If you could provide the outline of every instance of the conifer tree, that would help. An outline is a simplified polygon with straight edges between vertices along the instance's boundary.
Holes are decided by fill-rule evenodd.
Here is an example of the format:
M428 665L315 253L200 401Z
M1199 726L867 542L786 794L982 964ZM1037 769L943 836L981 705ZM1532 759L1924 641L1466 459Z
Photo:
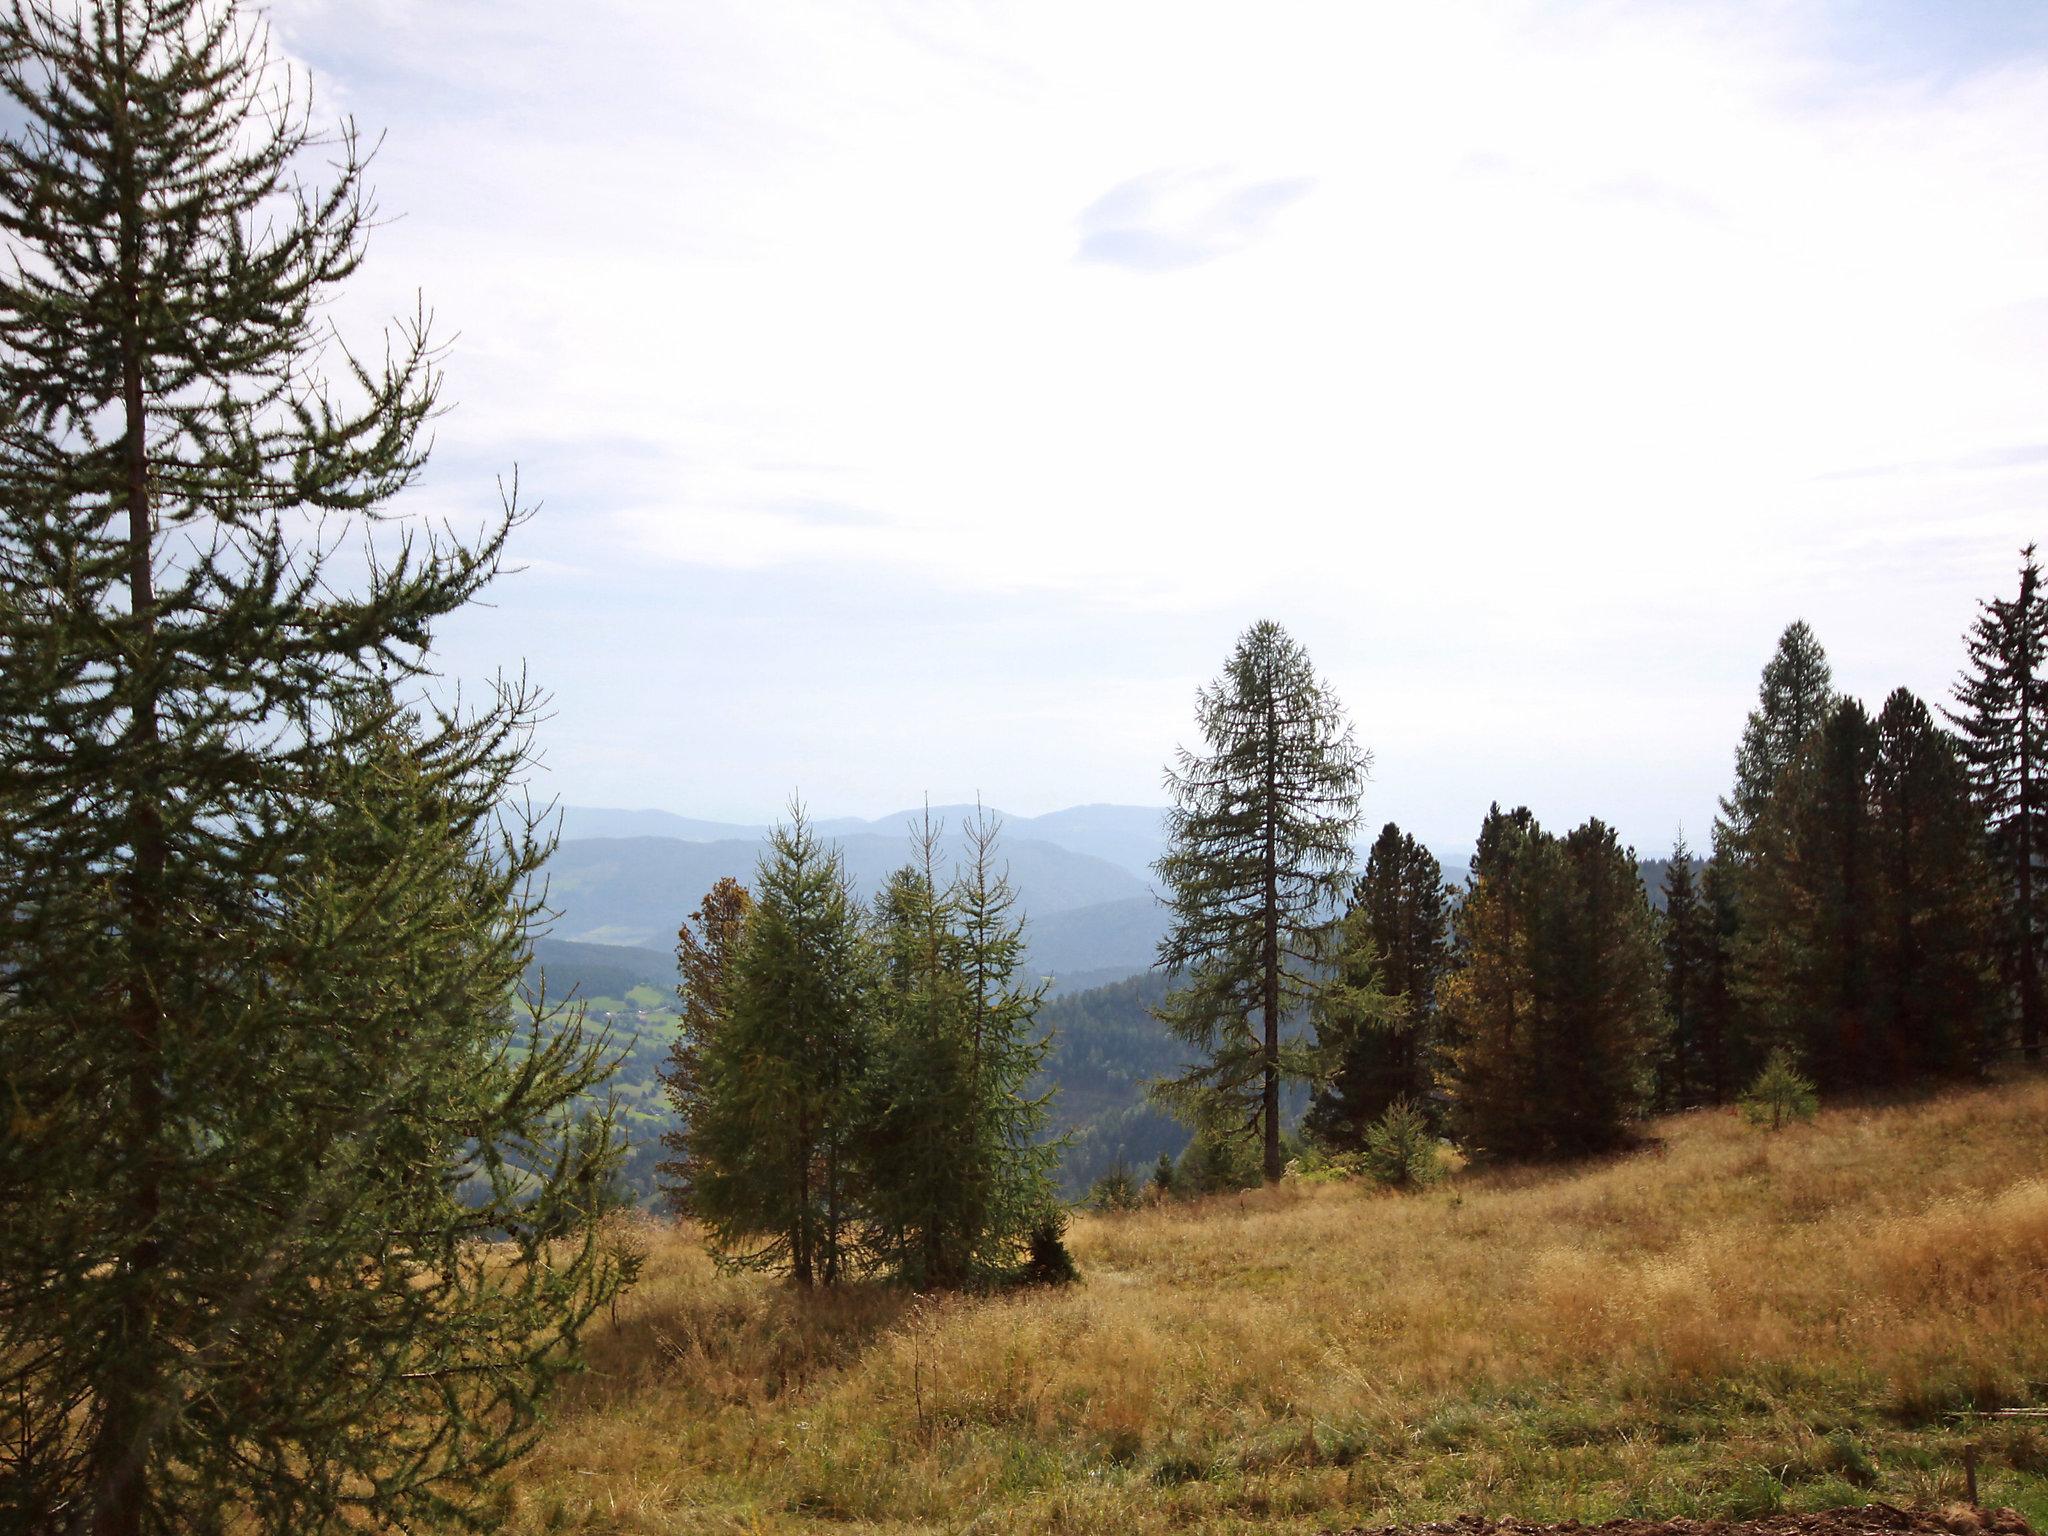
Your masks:
M1750 833L1770 801L1781 775L1792 765L1805 741L1820 727L1836 700L1829 663L1817 638L1805 621L1795 621L1783 631L1773 656L1763 669L1758 706L1748 717L1737 755L1735 785L1721 805L1720 839L1740 858L1747 855Z
M2042 955L2048 944L2048 895L2038 871L2048 852L2048 674L2048 595L2033 544L2025 547L2017 597L1986 601L1965 640L1970 664L1955 686L1956 708L1946 715L1960 733L1960 750L1990 835L2000 883L2003 930L2000 959L2006 987L2018 1006L2021 1050L2029 1061L2040 1059L2043 1033Z
M689 1215L697 1165L690 1136L702 1090L702 1058L727 1012L731 966L753 904L747 888L732 877L720 877L678 931L677 958L681 979L677 989L681 1010L678 1032L658 1077L678 1124L662 1135L662 1144L673 1156L656 1167L664 1202L678 1215Z
M1738 921L1730 863L1718 843L1699 881L1704 960L1697 1001L1700 1040L1706 1048L1704 1087L1709 1103L1726 1104L1741 1078L1737 1056L1742 1042L1736 1006L1734 953Z
M1882 1054L1873 1049L1879 892L1871 788L1878 750L1877 730L1858 701L1838 702L1804 747L1750 831L1748 856L1740 876L1741 921L1736 944L1736 985L1754 1040L1766 1049L1784 1047L1801 1059L1823 1090L1885 1079Z
M892 877L877 903L877 935L886 979L879 996L881 1042L870 1094L872 1109L863 1137L862 1190L878 1253L900 1277L919 1287L953 1287L1015 1273L1034 1228L1046 1222L1057 1202L1051 1174L1061 1145L1043 1136L1049 1097L1028 1091L1051 1042L1032 1025L1045 990L1015 984L1023 947L1014 891L996 863L999 823L980 815L966 830L966 861L941 890L937 866L940 829L928 819L913 831L917 862Z
M1157 1091L1165 1101L1193 1117L1206 1099L1235 1133L1259 1138L1267 1181L1281 1178L1281 1082L1313 1074L1312 1052L1282 1034L1284 1020L1315 994L1315 968L1326 958L1333 907L1349 878L1361 783L1369 764L1334 694L1316 677L1305 650L1277 624L1261 621L1241 636L1220 677L1198 694L1197 717L1207 743L1204 754L1182 749L1167 776L1169 849L1157 866L1173 916L1158 962L1183 978L1158 1011L1160 1019L1207 1058Z
M1331 1057L1331 1076L1312 1099L1303 1128L1325 1145L1350 1151L1361 1147L1366 1129L1400 1099L1435 1124L1434 1095L1439 1066L1435 991L1449 962L1448 894L1437 859L1417 841L1389 822L1375 841L1341 929L1333 982L1312 1010L1320 1047Z
M576 1112L605 1063L570 1021L542 1016L516 1050L506 1017L533 907L520 893L547 851L529 832L498 836L500 805L521 773L534 699L512 686L465 715L416 707L434 628L492 579L516 512L472 540L406 534L388 505L419 473L438 396L437 349L420 323L367 360L336 345L321 310L358 265L372 212L352 131L321 141L231 5L187 0L20 1L0 13L0 88L13 104L0 143L0 220L14 255L0 282L0 1103L0 1525L121 1536L239 1522L272 1531L483 1521L483 1484L530 1440L536 1405L625 1271L595 1235L618 1150L607 1119ZM358 533L368 540L367 574L329 554Z
M1670 856L1663 890L1664 906L1660 929L1664 968L1666 1011L1671 1025L1667 1048L1659 1069L1658 1104L1664 1109L1685 1108L1712 1100L1720 1073L1722 1042L1712 992L1716 940L1714 915L1700 889L1692 856L1681 834Z
M826 846L797 806L790 822L773 831L754 880L755 902L730 965L724 1015L700 1056L697 1117L689 1135L696 1168L692 1206L713 1251L728 1267L786 1270L800 1286L833 1285L867 1267L855 1164L873 1043L874 961L839 852Z
M1891 694L1879 716L1871 804L1877 842L1877 1049L1884 1053L1877 1074L1896 1082L1973 1072L1984 1066L1996 1014L1994 984L1999 899L1984 832L1956 746L1922 701L1902 687Z
M859 1188L872 1247L880 1261L918 1288L957 1286L967 1281L974 1252L982 1188L974 1160L973 1085L967 998L961 971L956 909L938 871L939 830L929 816L912 830L914 862L892 874L874 900L873 939L881 965L875 1000L876 1050L860 1137Z
M1629 1122L1648 1107L1653 1063L1663 1043L1661 967L1651 916L1634 859L1605 825L1593 820L1559 841L1524 816L1502 817L1495 809L1475 867L1481 873L1457 915L1461 966L1440 988L1440 1003L1457 1042L1451 1053L1452 1119L1461 1137L1491 1156L1510 1158L1583 1154L1612 1148L1624 1138Z
M972 1185L976 1203L971 1258L975 1271L986 1276L1008 1272L1034 1227L1044 1223L1057 1204L1054 1176L1064 1141L1046 1137L1051 1093L1032 1094L1030 1088L1052 1046L1051 1036L1034 1022L1050 984L1021 985L1018 974L1024 959L1024 926L1007 870L995 863L1001 828L998 820L979 811L966 830L965 859L952 885L953 904L959 915L959 956L970 1039L972 1154L961 1166L958 1176Z

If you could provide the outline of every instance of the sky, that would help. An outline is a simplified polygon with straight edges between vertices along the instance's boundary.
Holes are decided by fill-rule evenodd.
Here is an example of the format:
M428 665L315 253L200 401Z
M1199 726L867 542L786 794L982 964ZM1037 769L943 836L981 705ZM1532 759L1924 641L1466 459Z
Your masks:
M1844 687L1875 705L1896 685L1945 697L1978 600L2014 587L2020 546L2048 531L2048 11L2034 0L1758 4L796 3L792 0L276 0L277 50L311 75L317 110L384 136L373 176L387 221L334 317L353 342L425 299L452 348L434 463L401 510L477 527L513 468L540 512L514 536L514 573L440 634L436 658L451 681L523 669L552 696L535 787L566 801L754 821L798 794L820 815L882 815L928 796L1035 813L1082 802L1156 803L1172 749L1194 744L1193 698L1249 623L1271 617L1301 639L1375 756L1363 813L1447 846L1469 841L1488 802L1525 803L1560 828L1599 814L1647 854L1706 835L1761 668L1786 622L1813 624Z

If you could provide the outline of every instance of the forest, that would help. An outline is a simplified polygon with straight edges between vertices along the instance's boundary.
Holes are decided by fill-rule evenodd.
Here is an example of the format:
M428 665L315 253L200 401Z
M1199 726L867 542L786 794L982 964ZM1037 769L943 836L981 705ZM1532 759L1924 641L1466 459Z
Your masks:
M1280 622L1252 622L1195 696L1190 743L1163 741L1162 931L1151 972L1057 997L1038 975L996 817L924 815L903 862L863 894L842 848L794 799L747 879L717 877L648 961L548 936L549 820L526 794L548 713L521 674L460 695L436 672L435 637L494 588L534 510L514 476L477 532L408 515L442 409L444 347L425 312L352 349L327 321L378 223L365 141L280 83L243 12L201 0L25 1L0 13L0 226L17 258L0 278L0 1526L26 1532L795 1528L1230 1529L1507 1509L1564 1519L1775 1512L1884 1496L1951 1503L1954 1459L2039 1519L2048 1505L2042 963L2048 943L2048 595L2032 545L1962 638L1950 697L1845 697L1815 632L1794 619L1767 660L1707 849L1633 850L1601 819L1547 829L1505 783L1459 873L1399 826L1364 821L1370 750L1326 675ZM564 998L548 974L578 967L589 989Z

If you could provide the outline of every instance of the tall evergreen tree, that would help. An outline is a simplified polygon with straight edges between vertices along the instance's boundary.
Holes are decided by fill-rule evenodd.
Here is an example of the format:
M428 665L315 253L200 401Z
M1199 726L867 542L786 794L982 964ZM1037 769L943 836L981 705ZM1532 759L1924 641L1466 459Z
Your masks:
M1560 842L1527 819L1491 813L1479 880L1458 912L1461 967L1442 984L1441 1005L1456 1035L1451 1064L1453 1122L1460 1135L1488 1155L1510 1158L1583 1154L1607 1149L1622 1141L1630 1121L1647 1108L1664 1029L1659 956L1651 914L1633 857L1599 821L1588 822Z
M1804 621L1795 621L1782 632L1775 653L1763 670L1758 707L1749 714L1737 755L1735 785L1721 805L1720 839L1740 858L1746 854L1751 831L1769 804L1782 774L1793 764L1806 740L1820 727L1836 700L1829 663L1816 636Z
M1824 1090L1885 1079L1884 1059L1873 1038L1879 886L1870 790L1878 753L1877 729L1859 702L1837 702L1786 773L1750 834L1748 856L1740 877L1741 919L1736 945L1736 983L1755 1046L1790 1048Z
M1983 1067L1996 1022L1994 985L1998 930L1998 892L1983 827L1952 738L1938 726L1925 704L1903 687L1889 697L1877 721L1878 745L1871 802L1875 824L1879 894L1877 1008L1882 1074L1892 1082L1966 1073Z
M1666 1110L1687 1107L1715 1100L1716 1086L1723 1079L1721 1021L1712 991L1717 939L1715 916L1702 890L1690 851L1681 834L1672 850L1663 887L1664 909L1659 926L1664 965L1665 1003L1671 1029L1659 1072L1658 1105Z
M1999 957L2007 988L2018 1004L2021 1049L2030 1062L2041 1057L2044 1008L2042 994L2043 949L2048 946L2048 886L2040 879L2039 866L2048 855L2048 675L2048 596L2033 544L2025 547L2017 597L1986 601L1966 638L1968 668L1955 685L1956 709L1945 713L1960 733L1961 752L1990 835L2002 892L2003 940Z
M1735 946L1739 923L1730 864L1718 843L1699 881L1705 962L1697 996L1698 1037L1706 1048L1704 1089L1709 1103L1727 1104L1744 1080L1748 1059L1740 1055L1742 1037L1738 1022L1735 979Z
M1158 1011L1163 1022L1207 1057L1179 1078L1157 1086L1165 1101L1193 1114L1200 1099L1214 1099L1222 1116L1261 1139L1266 1180L1281 1178L1281 1081L1314 1073L1310 1051L1282 1035L1283 1021L1317 990L1316 969L1326 958L1334 905L1349 878L1361 783L1369 764L1333 692L1316 677L1305 650L1276 623L1260 621L1241 636L1219 679L1198 694L1197 717L1207 744L1204 754L1182 749L1165 779L1173 803L1168 818L1169 849L1157 866L1173 917L1158 962L1184 978Z
M578 1328L623 1277L594 1234L617 1149L606 1121L574 1113L603 1067L568 1021L543 1021L518 1053L505 1037L531 906L519 893L546 853L530 835L494 842L499 804L520 774L532 698L506 688L478 714L407 713L434 629L493 577L513 514L472 542L398 534L387 505L420 471L439 386L434 343L415 326L370 363L334 347L322 308L359 263L370 214L353 133L321 141L228 4L193 0L21 1L0 12L0 86L13 105L0 140L0 219L13 253L0 284L0 979L0 1525L105 1534L221 1529L230 1517L277 1532L470 1520L488 1477L528 1442L540 1394L573 1361ZM342 537L375 526L367 575L328 557ZM342 387L322 381L322 352L341 361Z
M798 807L789 824L776 828L757 868L755 903L729 967L724 1014L699 1058L699 1091L690 1147L697 1163L692 1208L720 1261L734 1267L786 1270L799 1285L836 1284L866 1266L855 1160L872 1049L873 959L838 850L826 847Z
M731 877L720 877L678 931L677 960L681 979L677 989L681 1009L677 1033L658 1078L676 1119L676 1127L662 1134L662 1144L673 1155L656 1167L663 1200L678 1215L690 1215L697 1165L690 1134L702 1090L702 1059L728 1011L731 969L753 902L747 887Z
M1449 896L1437 858L1390 821L1375 840L1344 921L1336 963L1338 987L1320 999L1314 1013L1319 1045L1330 1057L1331 1077L1313 1097L1304 1129L1327 1145L1354 1150L1363 1145L1365 1131L1401 1099L1435 1125L1439 1041L1435 994L1450 957Z

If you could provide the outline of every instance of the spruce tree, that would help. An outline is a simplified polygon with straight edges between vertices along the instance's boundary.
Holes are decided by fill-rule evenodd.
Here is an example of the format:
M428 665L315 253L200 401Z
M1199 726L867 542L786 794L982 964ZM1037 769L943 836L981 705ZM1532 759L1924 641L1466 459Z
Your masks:
M1312 1052L1282 1035L1283 1022L1318 990L1316 969L1326 958L1334 906L1349 879L1361 783L1369 764L1333 692L1316 677L1305 650L1275 622L1259 622L1241 636L1220 677L1198 694L1197 717L1207 744L1203 753L1182 749L1167 776L1169 849L1156 866L1173 916L1158 962L1182 978L1157 1015L1206 1059L1156 1090L1169 1105L1260 1140L1267 1181L1281 1178L1281 1082L1313 1074Z
M689 1215L697 1165L690 1134L702 1089L702 1058L728 1012L731 969L753 902L747 887L731 877L721 877L679 929L676 954L681 978L677 990L681 1010L677 1033L658 1078L678 1124L660 1138L672 1156L656 1167L663 1200L676 1215Z
M2025 547L2017 597L1986 601L1965 639L1969 667L1955 685L1956 708L1946 716L1960 733L1960 747L1990 838L2001 888L2003 929L2000 959L2006 986L2018 1007L2021 1050L2030 1062L2041 1057L2044 1008L2042 994L2043 948L2048 945L2048 896L2037 867L2048 854L2048 675L2048 595L2033 544Z
M418 324L366 358L337 347L321 310L359 263L371 214L353 132L320 139L231 6L190 0L21 1L0 14L0 88L13 104L0 146L0 221L15 254L0 281L0 1102L0 1524L39 1531L276 1530L485 1521L484 1483L530 1440L537 1403L626 1271L596 1235L618 1149L607 1118L577 1112L606 1061L543 1002L523 1041L507 1038L542 841L501 827L500 806L522 771L533 697L509 687L460 716L422 705L433 629L492 579L515 513L471 540L409 534L388 505L420 472L438 394L437 347ZM360 534L368 559L329 557Z
M691 1202L712 1251L726 1267L787 1271L800 1286L833 1285L862 1271L869 1264L859 1203L857 1155L873 1042L874 958L838 851L825 845L798 806L789 823L774 830L757 869L754 906L730 964L724 1015L702 1052L691 1151L697 1162Z
M1449 898L1437 859L1417 841L1389 822L1375 841L1341 929L1334 981L1312 1010L1320 1047L1330 1058L1330 1076L1312 1099L1303 1128L1326 1146L1357 1151L1367 1129L1400 1099L1434 1122L1439 1042L1435 991L1450 961Z

